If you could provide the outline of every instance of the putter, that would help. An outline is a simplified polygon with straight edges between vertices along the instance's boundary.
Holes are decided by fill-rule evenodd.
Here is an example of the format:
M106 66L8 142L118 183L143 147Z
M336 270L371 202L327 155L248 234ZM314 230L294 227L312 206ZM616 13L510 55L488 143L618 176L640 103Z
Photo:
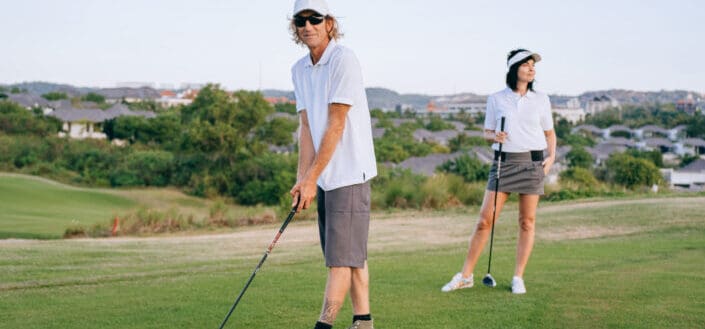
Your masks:
M489 257L488 268L486 276L483 278L482 283L486 286L491 287L495 287L496 283L495 279L491 276L491 265L493 245L494 232L495 220L496 216L497 198L498 190L500 179L501 166L502 158L502 143L499 143L499 156L497 162L497 172L495 182L494 208L493 210L491 232L491 239ZM501 117L501 124L500 131L504 132L505 121L505 117Z
M272 241L261 259L246 283L244 287L236 299L234 303L225 317L220 326L219 329L223 329L225 325L246 291L253 280L256 274L266 259L281 236L283 232L296 213L298 205L299 199L290 212Z

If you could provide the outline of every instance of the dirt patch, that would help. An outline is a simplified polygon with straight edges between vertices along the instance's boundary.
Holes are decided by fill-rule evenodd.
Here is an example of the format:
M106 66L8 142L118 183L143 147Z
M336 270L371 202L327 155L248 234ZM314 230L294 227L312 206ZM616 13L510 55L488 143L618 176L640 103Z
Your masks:
M551 230L537 231L536 233L537 239L550 241L569 240L587 239L614 236L619 236L631 234L643 231L641 228L627 227L604 227L594 226L590 227L586 226L582 226L578 227L573 227L556 230Z

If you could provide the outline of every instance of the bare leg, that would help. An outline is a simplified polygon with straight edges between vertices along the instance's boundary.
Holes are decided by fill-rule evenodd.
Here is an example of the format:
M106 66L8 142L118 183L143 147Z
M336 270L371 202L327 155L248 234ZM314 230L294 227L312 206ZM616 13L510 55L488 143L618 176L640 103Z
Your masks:
M332 325L335 321L336 317L344 302L345 297L351 286L351 269L348 267L330 267L329 270L328 276L322 309L319 321Z
M352 274L351 286L350 293L354 315L364 315L370 313L369 296L369 273L366 261L363 268L351 268Z
M483 202L480 212L480 217L478 221L474 232L470 239L468 252L462 271L463 277L468 277L471 275L490 234L492 225L492 219L494 207L494 191L487 191L486 189ZM500 192L497 195L497 204L496 217L499 217L502 208L510 193Z
M515 276L522 277L534 244L536 210L539 200L539 195L519 195L519 218L518 222L519 226L519 233L516 258Z

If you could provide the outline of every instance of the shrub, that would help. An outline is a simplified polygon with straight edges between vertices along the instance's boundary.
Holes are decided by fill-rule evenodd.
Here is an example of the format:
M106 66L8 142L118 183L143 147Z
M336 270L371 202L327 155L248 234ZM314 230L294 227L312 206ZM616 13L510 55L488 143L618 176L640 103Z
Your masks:
M574 167L566 170L560 173L560 180L568 180L576 183L582 187L589 189L593 189L597 187L599 183L592 173L587 169L579 167Z
M122 164L113 171L110 176L110 181L113 186L165 186L169 184L174 165L174 156L170 152L162 151L136 151L126 156Z
M483 164L476 156L463 155L455 159L447 161L438 167L437 171L455 174L463 178L466 182L487 181L490 168L490 164Z

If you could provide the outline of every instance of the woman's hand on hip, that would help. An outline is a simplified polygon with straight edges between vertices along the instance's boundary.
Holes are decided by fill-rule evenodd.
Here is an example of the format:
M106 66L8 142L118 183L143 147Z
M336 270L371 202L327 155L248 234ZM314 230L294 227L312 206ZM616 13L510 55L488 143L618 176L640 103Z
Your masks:
M545 158L542 163L543 169L545 175L549 175L548 174L550 170L555 161L555 157L556 156L552 155Z

